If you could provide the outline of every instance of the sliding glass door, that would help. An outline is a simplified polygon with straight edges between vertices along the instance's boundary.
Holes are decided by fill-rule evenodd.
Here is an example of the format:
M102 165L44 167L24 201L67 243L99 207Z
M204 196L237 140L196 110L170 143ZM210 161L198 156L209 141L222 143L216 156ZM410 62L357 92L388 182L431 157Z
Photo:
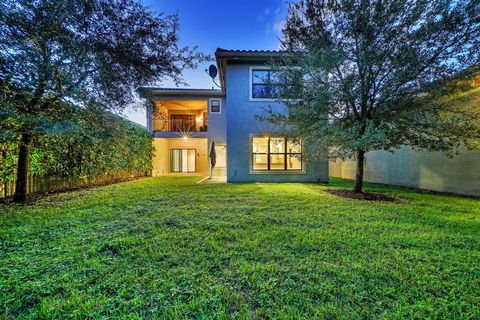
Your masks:
M170 170L172 172L181 172L185 173L192 172L196 172L196 149L171 149L170 161L171 159Z

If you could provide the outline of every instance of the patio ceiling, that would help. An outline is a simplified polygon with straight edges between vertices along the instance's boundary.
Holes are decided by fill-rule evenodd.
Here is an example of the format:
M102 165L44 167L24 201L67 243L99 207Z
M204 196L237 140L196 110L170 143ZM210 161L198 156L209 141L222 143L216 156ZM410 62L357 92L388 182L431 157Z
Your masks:
M155 106L158 107L164 107L168 109L169 110L184 110L188 111L195 110L203 110L207 109L208 104L208 100L155 100Z

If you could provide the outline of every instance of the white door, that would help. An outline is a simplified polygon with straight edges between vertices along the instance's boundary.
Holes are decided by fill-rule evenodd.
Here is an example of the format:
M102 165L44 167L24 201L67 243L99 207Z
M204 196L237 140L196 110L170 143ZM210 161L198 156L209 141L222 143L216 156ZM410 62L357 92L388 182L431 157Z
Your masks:
M226 168L226 146L224 145L215 145L216 160L216 164L215 167L220 168Z

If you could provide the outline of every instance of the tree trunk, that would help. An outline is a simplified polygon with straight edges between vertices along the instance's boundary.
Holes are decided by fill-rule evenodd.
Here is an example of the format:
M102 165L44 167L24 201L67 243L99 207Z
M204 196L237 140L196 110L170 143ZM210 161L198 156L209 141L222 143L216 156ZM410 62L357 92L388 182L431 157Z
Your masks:
M6 177L6 173L2 178L3 182L4 180L3 186L4 198L6 198L8 194L8 185ZM7 152L6 149L2 149L2 163L5 163L5 160L7 156Z
M27 176L28 172L29 150L31 138L29 133L22 133L19 149L17 169L16 184L15 189L15 193L13 197L13 202L18 203L23 203L26 201L27 193Z
M363 186L364 168L365 151L361 150L357 150L357 155L356 160L357 158L356 167L356 176L355 183L353 191L356 193L362 193Z

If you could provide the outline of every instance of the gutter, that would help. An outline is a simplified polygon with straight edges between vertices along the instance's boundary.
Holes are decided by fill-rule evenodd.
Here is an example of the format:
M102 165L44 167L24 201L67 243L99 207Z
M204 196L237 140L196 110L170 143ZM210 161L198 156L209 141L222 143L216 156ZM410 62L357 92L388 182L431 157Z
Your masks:
M224 97L224 92L220 90L213 90L207 89L203 90L195 89L190 90L188 89L166 89L151 87L139 87L137 90L141 97L145 98L149 98L157 96L203 96Z

